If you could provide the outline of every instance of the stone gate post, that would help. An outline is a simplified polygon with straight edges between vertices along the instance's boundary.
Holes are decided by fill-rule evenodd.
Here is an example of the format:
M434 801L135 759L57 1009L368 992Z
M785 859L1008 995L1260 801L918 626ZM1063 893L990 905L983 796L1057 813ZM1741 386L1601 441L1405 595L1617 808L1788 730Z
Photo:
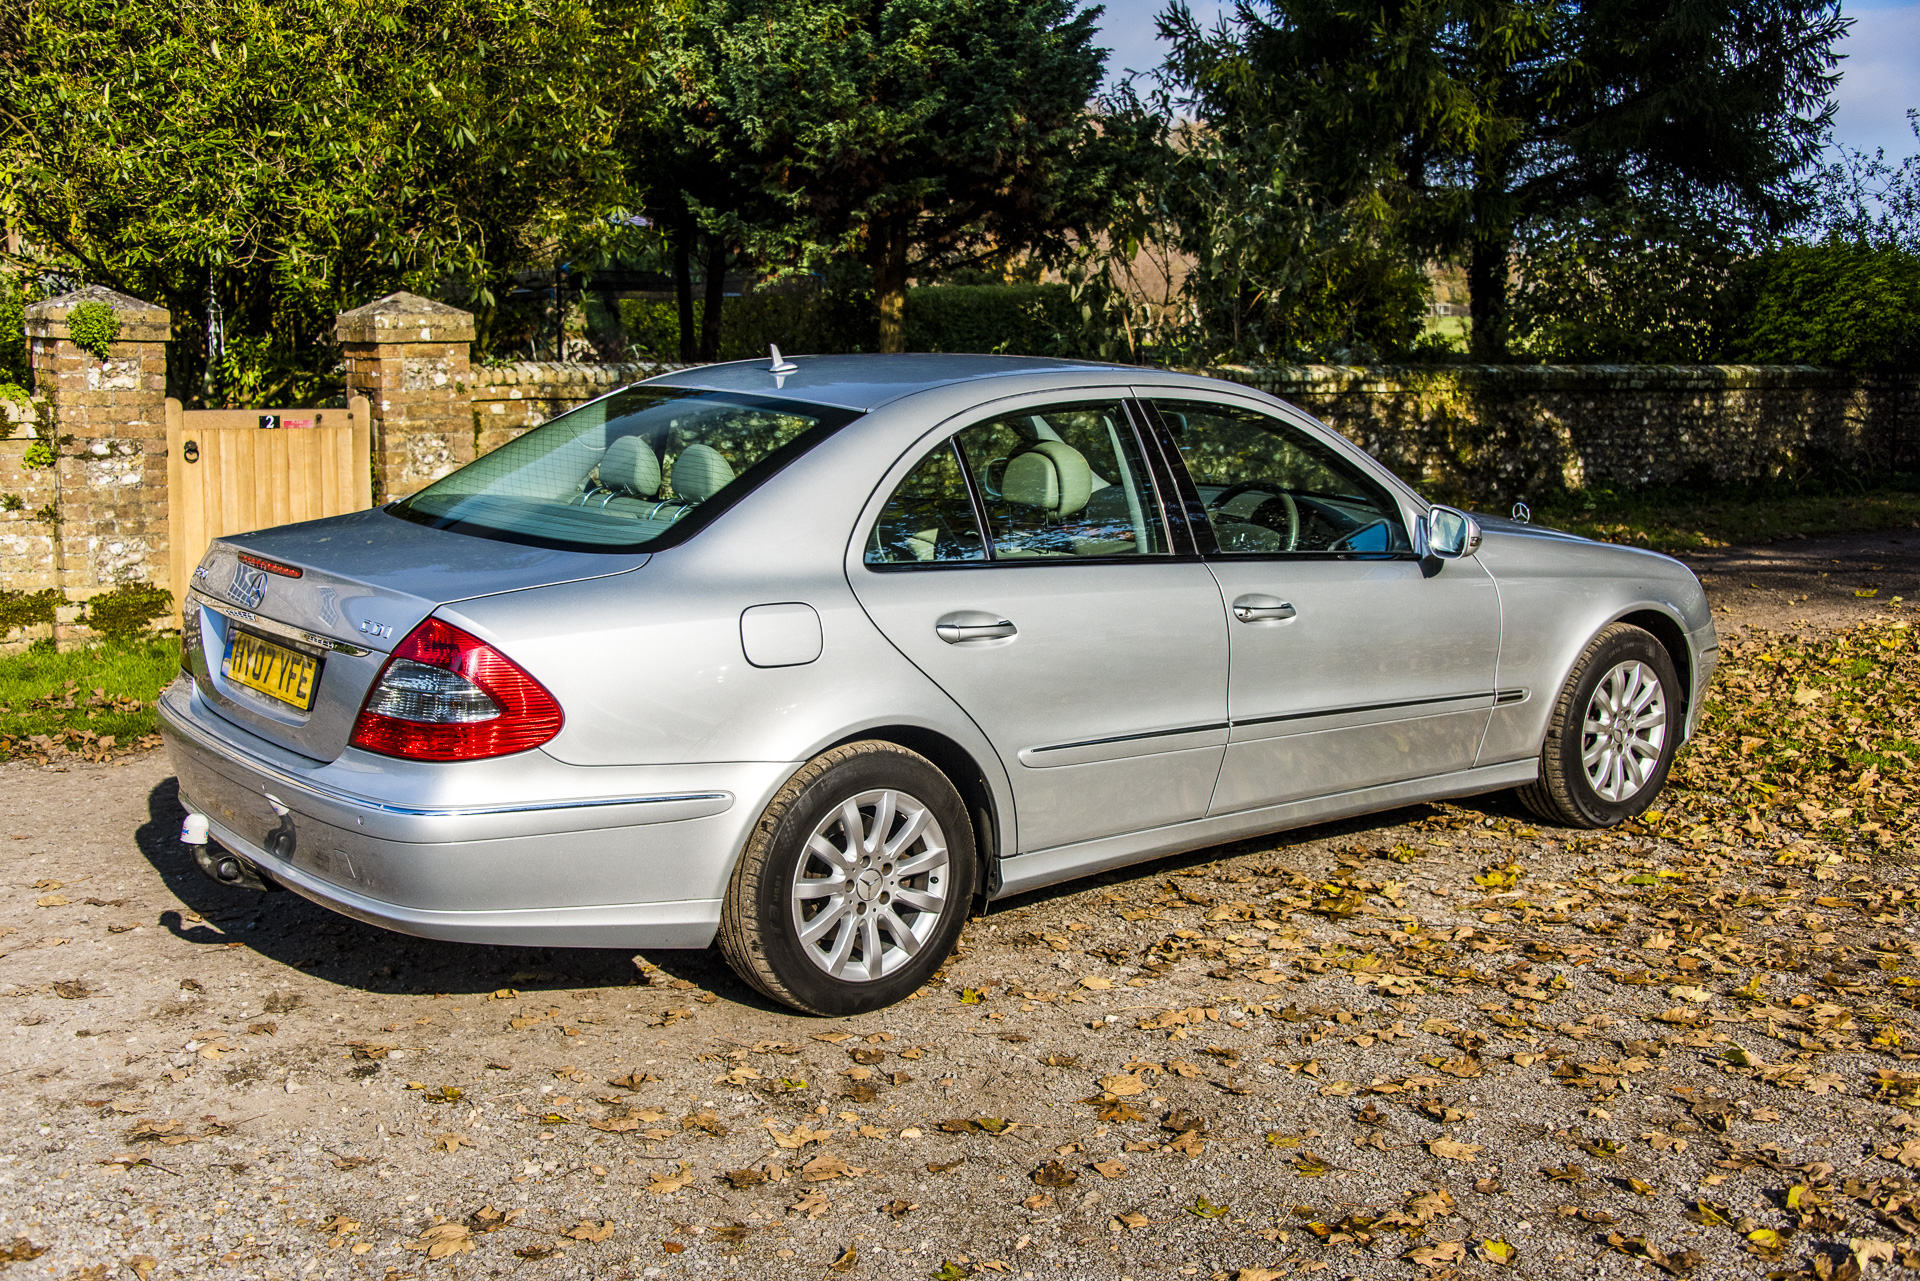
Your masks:
M178 591L170 581L165 415L166 345L170 335L170 313L164 308L96 285L27 306L24 318L36 388L49 404L56 456L57 491L54 542L56 576L68 602L78 602L118 585L143 583ZM101 302L113 310L119 326L104 359L74 344L68 321L76 307Z
M366 395L370 404L375 503L410 494L475 457L469 355L475 327L470 312L401 291L336 316L336 335L343 346L348 393Z

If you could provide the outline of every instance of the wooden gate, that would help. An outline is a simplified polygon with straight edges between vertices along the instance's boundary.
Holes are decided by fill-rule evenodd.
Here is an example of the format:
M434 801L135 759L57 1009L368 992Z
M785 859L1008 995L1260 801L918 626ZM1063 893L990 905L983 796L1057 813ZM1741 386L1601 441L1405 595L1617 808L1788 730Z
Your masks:
M369 402L354 396L346 409L258 409L186 411L177 400L166 400L171 570L175 597L184 598L190 574L214 538L365 509L372 505Z

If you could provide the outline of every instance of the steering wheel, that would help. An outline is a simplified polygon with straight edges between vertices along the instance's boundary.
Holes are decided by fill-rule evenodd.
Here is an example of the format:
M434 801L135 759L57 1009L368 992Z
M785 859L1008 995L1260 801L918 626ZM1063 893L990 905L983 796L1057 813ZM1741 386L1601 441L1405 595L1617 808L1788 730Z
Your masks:
M1261 503L1247 518L1248 523L1281 533L1272 519L1274 506L1277 501L1285 514L1284 546L1280 550L1290 552L1296 550L1300 539L1302 524L1298 504L1288 491L1266 482L1240 482L1226 488L1207 505L1209 511L1218 511L1234 498L1249 492L1271 493L1273 497Z

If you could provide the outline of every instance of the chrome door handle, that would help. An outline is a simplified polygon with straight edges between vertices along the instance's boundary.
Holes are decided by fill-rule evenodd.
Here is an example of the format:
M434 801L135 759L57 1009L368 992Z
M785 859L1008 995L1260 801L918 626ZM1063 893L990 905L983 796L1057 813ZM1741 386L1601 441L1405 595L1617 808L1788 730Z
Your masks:
M1287 620L1296 617L1297 611L1291 603L1266 595L1253 594L1243 596L1235 600L1230 608L1237 621L1249 623Z
M1011 621L980 611L961 611L941 617L936 624L936 633L945 643L954 644L1009 638L1017 635L1017 628Z

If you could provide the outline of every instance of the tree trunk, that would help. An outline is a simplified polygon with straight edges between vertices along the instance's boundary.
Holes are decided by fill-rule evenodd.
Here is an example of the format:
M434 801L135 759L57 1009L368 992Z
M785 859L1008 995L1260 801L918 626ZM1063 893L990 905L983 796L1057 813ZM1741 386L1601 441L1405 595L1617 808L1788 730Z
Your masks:
M1470 352L1477 361L1500 364L1509 358L1507 322L1507 291L1511 240L1506 236L1477 235L1471 243L1468 278L1471 319L1470 334Z
M905 352L904 312L907 286L907 240L905 220L889 218L875 221L868 251L879 318L879 350L884 353Z
M701 331L700 360L711 363L717 360L720 337L720 325L724 296L725 273L729 257L727 243L719 237L709 237L705 265L705 302Z
M693 363L696 354L691 271L690 232L683 228L675 231L672 238L676 298L679 322L678 355L681 363Z

